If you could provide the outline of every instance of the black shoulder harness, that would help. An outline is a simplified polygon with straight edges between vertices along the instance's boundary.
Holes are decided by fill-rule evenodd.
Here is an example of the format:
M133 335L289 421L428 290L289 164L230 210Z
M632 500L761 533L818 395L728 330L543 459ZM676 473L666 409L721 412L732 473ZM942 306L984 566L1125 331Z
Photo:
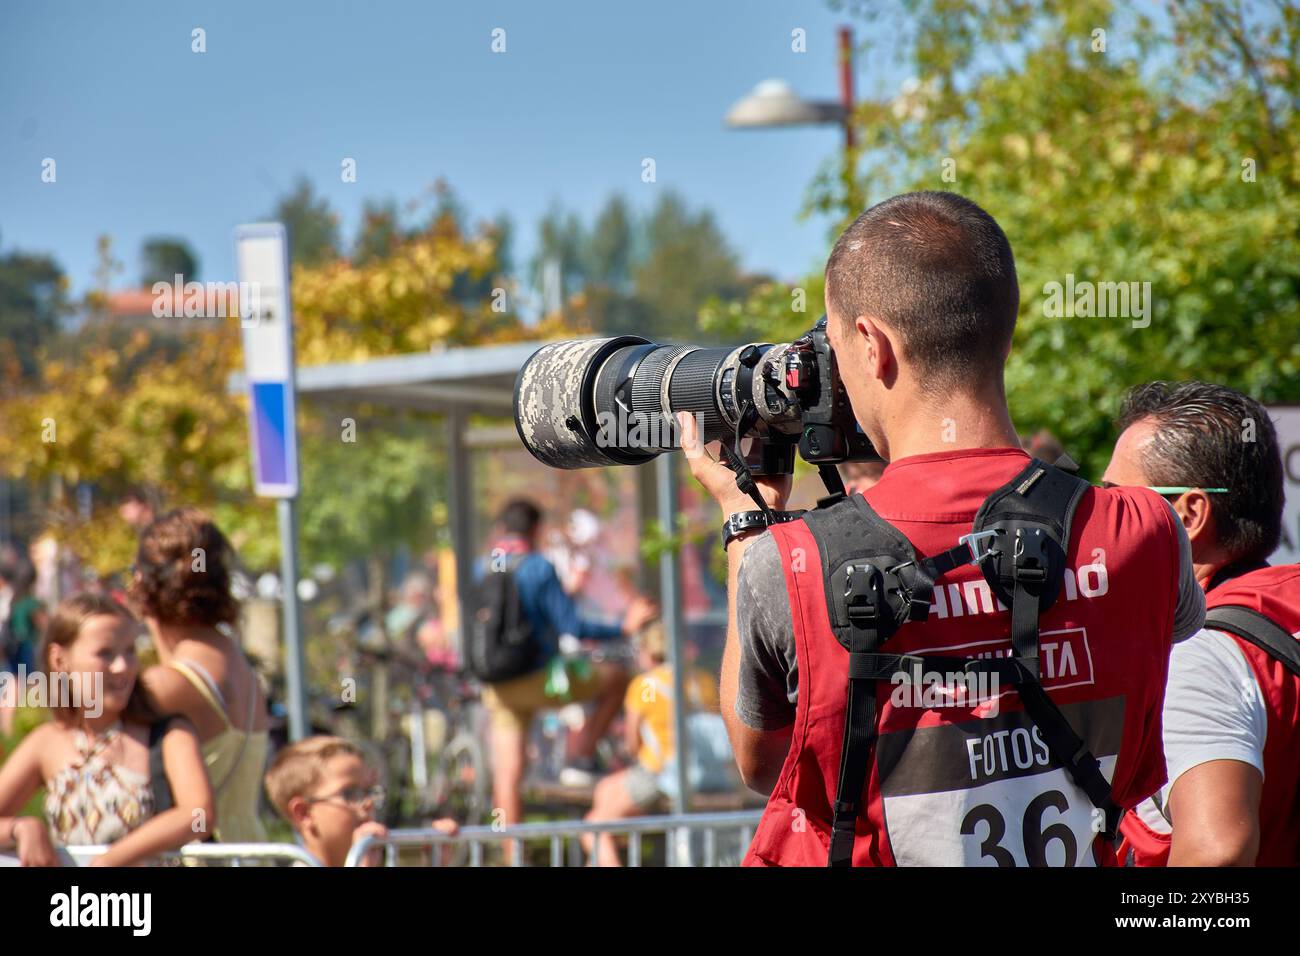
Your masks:
M1039 678L1039 619L1060 594L1073 513L1088 483L1059 468L1034 458L1020 474L988 497L976 517L972 532L947 552L921 559L905 536L874 512L860 495L845 499L833 495L804 517L819 549L832 631L849 653L848 696L828 866L850 866L858 817L875 733L876 682L919 665L951 672L997 673L999 680L1017 687L1028 715L1038 725L1052 755L1106 817L1105 837L1113 840L1122 810L1111 800L1111 790L1095 758L1042 687ZM995 596L1011 609L1012 657L977 660L958 657L887 654L880 649L905 623L927 618L936 580L960 565L977 563Z
M1208 610L1205 621L1205 627L1229 632L1258 647L1283 664L1293 673L1300 677L1300 641L1269 618L1252 608L1236 605L1221 605Z

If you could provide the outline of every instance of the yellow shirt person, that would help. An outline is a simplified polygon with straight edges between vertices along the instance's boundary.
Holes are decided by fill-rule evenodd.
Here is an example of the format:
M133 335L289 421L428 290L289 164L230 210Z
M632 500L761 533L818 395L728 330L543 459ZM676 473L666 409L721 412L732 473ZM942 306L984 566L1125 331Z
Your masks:
M638 763L653 773L660 772L675 751L672 716L673 671L666 665L660 665L633 678L625 697L625 712L629 718L634 717L640 721L641 745L637 754ZM719 705L719 694L717 682L712 675L700 669L692 669L685 676L686 698L692 711L717 712Z

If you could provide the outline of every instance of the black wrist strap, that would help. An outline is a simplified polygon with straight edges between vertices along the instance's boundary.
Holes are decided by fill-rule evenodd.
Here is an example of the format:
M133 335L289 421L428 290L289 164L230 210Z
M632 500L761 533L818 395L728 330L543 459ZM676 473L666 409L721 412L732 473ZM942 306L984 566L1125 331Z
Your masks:
M722 528L722 542L724 549L736 538L753 530L765 529L772 524L783 523L800 518L804 511L770 511L745 511L733 513L724 522Z

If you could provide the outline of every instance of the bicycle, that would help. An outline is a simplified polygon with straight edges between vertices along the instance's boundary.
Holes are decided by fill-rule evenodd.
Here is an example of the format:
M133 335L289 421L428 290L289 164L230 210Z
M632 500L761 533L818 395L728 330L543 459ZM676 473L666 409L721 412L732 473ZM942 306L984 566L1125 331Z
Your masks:
M588 716L584 706L557 697L530 730L528 749L531 783L559 784L562 771L567 764L573 741L581 729L581 721L566 718L566 711L573 707L583 710L583 720ZM582 645L571 639L561 638L559 655L567 669L591 667L606 663L626 665L636 659L636 649L624 639L591 645ZM604 767L615 769L622 763L617 745L608 735L596 743L596 761Z

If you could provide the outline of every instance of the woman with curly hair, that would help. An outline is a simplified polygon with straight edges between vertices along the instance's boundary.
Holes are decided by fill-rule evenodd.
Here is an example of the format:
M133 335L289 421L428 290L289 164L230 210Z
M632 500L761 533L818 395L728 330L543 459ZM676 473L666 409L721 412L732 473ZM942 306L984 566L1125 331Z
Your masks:
M238 644L234 629L240 607L231 592L232 547L217 526L200 510L187 506L162 515L142 531L130 594L147 626L161 661L140 678L148 701L157 713L184 716L196 727L215 796L217 839L226 842L258 842L266 836L257 812L262 775L268 751L267 704L257 677Z

